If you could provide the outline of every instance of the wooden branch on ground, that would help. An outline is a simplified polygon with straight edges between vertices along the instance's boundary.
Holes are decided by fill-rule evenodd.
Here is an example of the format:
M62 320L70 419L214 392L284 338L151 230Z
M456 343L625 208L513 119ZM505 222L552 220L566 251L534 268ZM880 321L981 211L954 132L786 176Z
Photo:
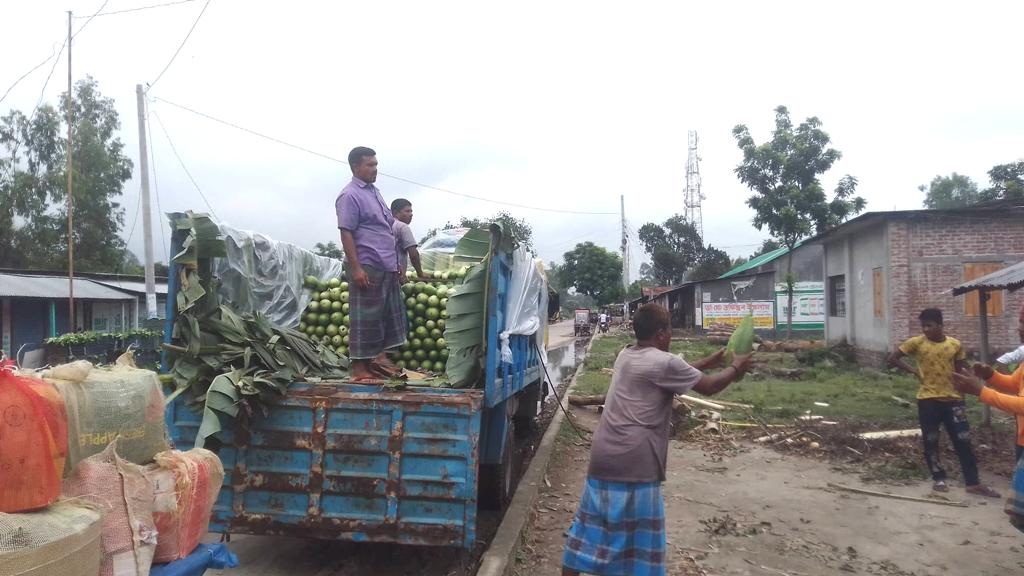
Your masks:
M582 406L601 405L605 404L606 395L569 395L568 402L574 406Z
M722 411L726 411L726 406L686 395L680 395L676 397L683 402L689 404L694 405L713 410Z
M862 433L857 435L858 438L865 440L888 439L893 438L916 437L921 435L921 429L907 429L905 430L901 430L883 431Z
M881 492L851 487L831 483L827 483L827 487L837 490L860 494L914 502L927 503L958 507L968 507L968 504L956 501L950 501L926 498L922 498Z

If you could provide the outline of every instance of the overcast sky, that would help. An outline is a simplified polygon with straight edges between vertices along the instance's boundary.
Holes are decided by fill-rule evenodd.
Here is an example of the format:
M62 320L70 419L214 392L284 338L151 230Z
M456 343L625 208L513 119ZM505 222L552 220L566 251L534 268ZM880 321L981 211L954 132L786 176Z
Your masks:
M922 203L917 187L937 175L958 171L985 185L989 167L1024 157L1024 80L1020 34L1024 3L1006 2L833 2L514 2L353 2L212 0L180 54L149 94L340 159L356 144L376 148L382 172L461 193L548 209L613 213L609 215L570 214L511 207L463 198L382 176L377 182L387 200L402 196L413 201L418 234L462 215L483 217L503 208L531 222L539 255L551 262L584 239L618 250L620 194L632 229L682 211L688 129L699 132L706 240L736 256L750 254L767 234L752 228L746 190L732 172L741 156L730 133L735 123L748 123L758 143L769 137L775 105L787 104L795 121L816 114L844 157L823 180L830 190L843 174L855 175L870 210L913 209ZM346 165L272 143L154 100L150 109L161 119L184 162L220 220L307 247L337 238L333 199L351 176ZM136 177L124 187L127 239L139 197L135 84L155 81L206 3L195 2L95 18L73 43L74 78L95 77L104 95L115 98L122 122L121 137L136 166ZM103 0L4 1L0 6L0 91L59 47L66 30L66 10L88 17ZM209 210L173 154L159 123L152 121L153 156L162 211ZM32 110L49 71L47 64L19 83L0 107ZM67 85L65 56L44 94L52 102ZM108 0L105 12L164 3L172 0ZM141 223L129 243L142 256ZM157 255L164 251L159 232L154 234ZM635 267L644 254L634 245Z

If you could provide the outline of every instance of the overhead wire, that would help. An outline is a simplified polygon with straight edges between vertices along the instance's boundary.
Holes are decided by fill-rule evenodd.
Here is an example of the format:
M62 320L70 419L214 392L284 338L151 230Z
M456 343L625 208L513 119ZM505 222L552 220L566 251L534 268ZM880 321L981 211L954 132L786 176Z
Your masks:
M51 55L39 63L23 74L11 84L0 98L0 103L2 103L14 88L23 80L29 76L33 72L46 64L55 57L57 56L56 43L54 43ZM63 51L63 45L61 49Z
M164 124L157 113L153 110L152 114L157 123L160 127L173 153L177 159L183 170L192 183L198 193L199 193L210 212L215 218L219 218L209 201L192 175L185 165L181 157L178 153L174 145Z
M180 0L172 2L168 2L160 4L144 6L94 14L94 17L99 16L105 16L121 14L142 11L157 8L169 7L194 2L198 0ZM75 19L86 18L86 16L76 16Z
M150 164L153 174L153 179L154 193L156 198L159 218L158 219L158 227L161 232L161 237L163 252L164 256L169 258L165 235L165 225L161 224L163 221L163 212L161 207L156 168L155 152L152 137L152 125L150 121L150 112L147 98L145 111L146 113L147 135L149 142L149 148Z
M147 93L158 82L173 63L189 39L212 0L206 0L201 11L196 18L188 32L168 62L154 80L148 84L146 91Z
M212 121L302 152L338 163L347 164L347 160L328 155L257 131L210 115L180 104L175 103L157 96L152 96L153 100L164 103ZM377 171L379 175L395 180L421 187L453 195L495 204L511 206L526 209L546 212L585 215L617 215L617 212L604 212L571 210L539 207L481 197L463 193L427 184L381 171Z

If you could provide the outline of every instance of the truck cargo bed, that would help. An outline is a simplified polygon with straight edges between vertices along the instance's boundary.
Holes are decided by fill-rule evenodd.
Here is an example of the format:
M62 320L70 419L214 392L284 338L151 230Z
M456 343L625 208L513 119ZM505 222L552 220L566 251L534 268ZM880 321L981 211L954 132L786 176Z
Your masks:
M396 391L380 386L344 384L312 386L296 383L265 417L253 417L251 430L236 426L224 433L218 453L225 467L225 483L214 509L210 532L276 534L339 540L397 542L410 544L473 547L476 538L477 476L483 391L436 388L407 388ZM171 437L179 448L191 448L200 424L201 414L176 401L166 408Z

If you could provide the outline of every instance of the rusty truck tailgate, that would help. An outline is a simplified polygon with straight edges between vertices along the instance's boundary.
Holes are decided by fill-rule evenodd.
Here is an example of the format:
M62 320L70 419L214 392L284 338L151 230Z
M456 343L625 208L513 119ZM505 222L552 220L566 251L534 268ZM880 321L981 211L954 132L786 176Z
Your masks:
M476 536L478 450L482 391L435 388L408 388L394 392L380 386L339 384L314 386L296 385L271 410L267 418L256 418L249 431L239 428L222 434L224 442L218 452L225 468L225 485L216 503L210 532L283 535L327 539L473 547ZM179 398L168 407L168 422L175 445L185 449L192 447L202 417Z

